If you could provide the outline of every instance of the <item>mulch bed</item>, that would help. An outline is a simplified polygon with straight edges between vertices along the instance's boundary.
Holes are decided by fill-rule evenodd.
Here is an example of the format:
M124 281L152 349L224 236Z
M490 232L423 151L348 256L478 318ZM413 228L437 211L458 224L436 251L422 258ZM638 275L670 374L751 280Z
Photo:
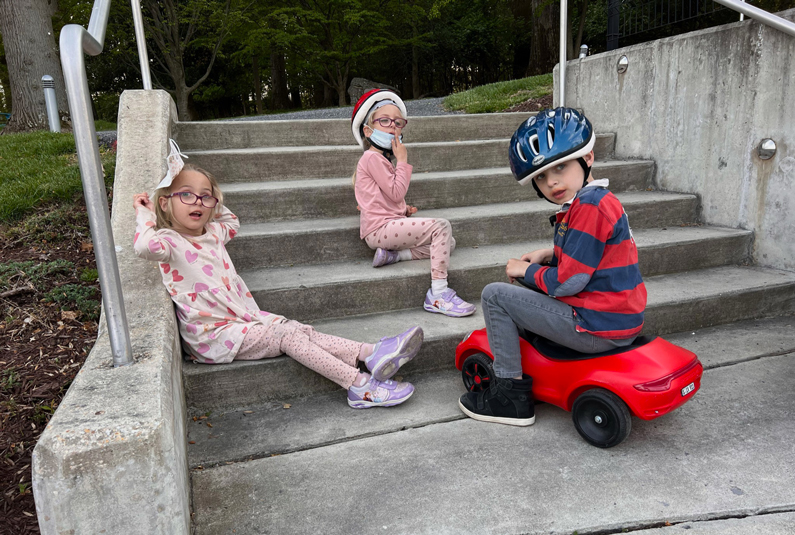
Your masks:
M553 96L551 94L538 98L530 99L505 110L505 112L536 112L542 109L551 109L553 106Z
M41 263L62 259L74 263L75 269L62 271L57 278L37 285L31 284L23 272L11 279L11 288L0 293L0 420L0 534L19 535L39 533L31 485L31 455L35 444L83 363L97 336L97 323L78 311L64 309L63 305L45 301L44 294L56 287L67 284L96 285L96 299L100 299L98 284L80 280L79 273L87 268L96 268L85 208L76 203L69 216L76 223L64 229L59 228L57 241L49 241L38 235L9 237L5 229L0 229L0 257L3 263L29 261Z

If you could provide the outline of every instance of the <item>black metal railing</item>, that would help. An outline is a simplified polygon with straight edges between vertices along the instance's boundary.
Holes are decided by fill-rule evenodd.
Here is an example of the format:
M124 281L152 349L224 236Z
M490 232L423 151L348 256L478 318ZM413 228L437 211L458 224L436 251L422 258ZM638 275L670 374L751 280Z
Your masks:
M738 16L725 7L711 0L625 0L620 3L619 16L619 38L625 38L642 33L649 32L668 26L699 18L705 18L720 12L725 12L734 18Z

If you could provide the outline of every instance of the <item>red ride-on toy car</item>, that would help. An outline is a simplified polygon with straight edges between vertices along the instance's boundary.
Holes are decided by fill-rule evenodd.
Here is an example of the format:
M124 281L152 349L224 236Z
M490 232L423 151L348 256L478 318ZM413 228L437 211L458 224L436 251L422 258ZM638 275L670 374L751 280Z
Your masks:
M571 412L576 429L585 440L594 446L608 448L617 445L627 437L631 429L631 413L644 420L651 420L674 410L692 398L699 389L704 368L695 354L658 337L639 336L632 345L613 351L595 354L579 353L529 333L528 340L520 339L523 372L533 377L532 391L535 399L555 405ZM495 376L492 367L493 358L485 329L472 331L458 346L456 352L456 367L461 370L465 386L469 391L477 392L487 388Z

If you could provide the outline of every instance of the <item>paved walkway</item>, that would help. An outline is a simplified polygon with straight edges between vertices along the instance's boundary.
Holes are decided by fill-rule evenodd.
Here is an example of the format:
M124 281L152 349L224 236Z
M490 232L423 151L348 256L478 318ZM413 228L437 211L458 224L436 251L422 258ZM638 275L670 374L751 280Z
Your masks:
M389 410L351 411L340 394L294 402L289 412L277 407L269 424L247 434L232 428L225 430L242 440L274 440L279 435L292 437L295 451L252 461L204 467L193 472L195 511L199 534L242 533L472 533L603 534L629 531L652 534L694 533L707 535L795 533L795 473L793 469L795 388L795 317L749 322L666 337L699 353L706 368L701 390L692 401L671 414L648 423L634 418L632 433L624 443L607 451L589 446L575 433L570 414L550 405L537 405L537 423L528 429L476 422L458 415L454 400L462 390L458 373L448 370L435 375L407 404ZM363 434L367 421L380 416L384 427L402 422L403 427ZM219 414L211 431L222 440L224 425ZM314 436L322 426L324 437Z

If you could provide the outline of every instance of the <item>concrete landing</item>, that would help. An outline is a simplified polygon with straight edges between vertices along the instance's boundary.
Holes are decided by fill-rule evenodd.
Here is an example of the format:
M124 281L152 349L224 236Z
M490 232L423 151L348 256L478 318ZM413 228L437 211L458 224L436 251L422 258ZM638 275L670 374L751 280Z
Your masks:
M464 418L454 401L464 392L460 372L454 368L452 353L444 369L434 373L414 374L409 378L417 389L409 402L389 410L354 411L348 408L345 394L339 389L319 395L283 399L228 411L210 410L203 419L199 413L188 423L189 463L192 468L199 466L205 468L231 461L239 461L314 448L370 436L398 431L411 427L418 427ZM744 361L785 354L795 351L795 316L762 320L753 320L700 330L669 335L664 338L696 353L706 369L732 365Z
M610 533L675 523L748 516L771 509L790 513L795 511L795 474L792 470L795 391L795 353L706 370L701 390L692 401L670 415L651 422L634 420L631 436L615 449L601 450L588 445L577 435L568 413L548 405L537 406L537 423L531 428L515 428L465 419L426 426L193 473L195 524L199 535L222 533L413 533Z

